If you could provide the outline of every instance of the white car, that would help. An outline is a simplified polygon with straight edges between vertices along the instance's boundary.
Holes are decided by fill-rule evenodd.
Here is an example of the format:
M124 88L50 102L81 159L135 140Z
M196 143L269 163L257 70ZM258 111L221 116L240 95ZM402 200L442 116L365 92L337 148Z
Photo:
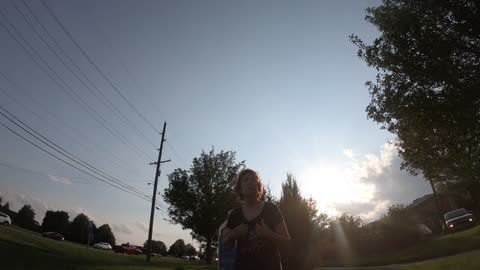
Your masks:
M95 248L105 250L112 250L112 248L110 244L105 242L98 242L100 243L96 243L92 246Z
M0 224L5 225L9 225L11 224L11 220L9 216L8 215L1 212L0 213Z

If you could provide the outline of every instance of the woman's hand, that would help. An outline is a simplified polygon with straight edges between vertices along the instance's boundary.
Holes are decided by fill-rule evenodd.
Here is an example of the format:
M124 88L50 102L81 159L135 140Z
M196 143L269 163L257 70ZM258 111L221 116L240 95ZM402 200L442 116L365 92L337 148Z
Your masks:
M270 239L273 232L264 222L264 221L262 218L261 224L256 224L255 227L255 233L257 237L264 239Z
M240 225L233 229L231 233L234 234L231 236L233 236L232 238L236 240L242 238L246 238L248 234L248 225L246 224L240 224Z

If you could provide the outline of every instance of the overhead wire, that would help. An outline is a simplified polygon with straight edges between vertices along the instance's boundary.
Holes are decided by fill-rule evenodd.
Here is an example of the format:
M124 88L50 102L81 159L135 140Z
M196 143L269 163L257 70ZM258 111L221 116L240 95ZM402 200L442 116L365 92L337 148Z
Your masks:
M105 173L94 166L84 161L65 149L44 136L35 130L12 114L2 106L0 104L0 109L7 113L10 117L6 115L0 111L0 114L15 125L23 130L55 151L60 154L72 161L97 174L123 187L139 194L143 196L148 196L147 195L133 188L127 184L122 181L117 179L110 175ZM21 125L17 123L20 121ZM11 119L14 118L15 120ZM55 147L51 146L54 145Z
M182 155L178 152L172 144L167 141L165 145L171 151L184 167L184 168L188 168L189 167L188 162L185 162L185 160ZM139 87L139 85L133 74L125 63L122 59L122 55L121 55L117 53L117 58L118 58L121 65L127 74L130 79L134 84L135 86ZM116 51L112 43L108 38L106 43L109 45L111 51L115 52ZM108 36L102 31L101 35L104 36ZM180 168L181 167L177 165L173 162L173 158L172 161L176 167ZM26 0L21 0L24 1Z
M79 103L77 99L72 96L69 91L68 91L41 65L21 43L5 25L0 19L0 24L10 35L17 43L44 72L56 83L59 88L63 91L71 98L85 111L98 123L106 129L113 135L127 146L148 162L152 159L140 149L134 145L128 142L128 139L123 136L119 131L112 127L107 127L105 124L109 125L108 121L107 121L93 108L86 102L70 87L68 85L38 53L28 42L23 36L16 28L8 19L5 15L0 8L0 13L20 37L28 46L41 61L49 70L57 76L60 81L64 83L67 88L80 100L90 109L87 109ZM95 112L98 117L94 116L91 111ZM102 119L104 123L101 123L98 118ZM113 129L117 134L112 131Z
M91 184L97 184L102 185L102 183L95 182L91 182L95 180L96 179L90 178L81 177L67 176L61 176L53 174L50 174L39 171L24 168L18 167L3 161L0 161L0 166L1 166L16 170L35 175L43 176L48 177L54 177L67 180L68 181L70 181L74 183ZM82 180L91 180L89 181L76 181L77 179Z
M122 188L116 185L114 185L100 178L99 178L85 170L84 170L65 160L59 157L38 145L17 132L5 124L1 122L0 121L0 125L4 127L22 139L26 141L32 145L37 148L58 160L82 172L90 176L111 186L118 189L140 198L144 199L148 199L148 198L141 196L126 189L122 189Z
M156 131L160 133L121 93L105 75L78 44L69 33L68 31L48 7L48 5L43 1L42 1L47 8L65 32L72 40L75 44L81 51L87 59L112 87L136 113ZM70 88L66 82L62 80L60 76L45 61L28 42L9 20L0 10L1 14L10 25L17 33L20 37L30 48L35 54L52 73L56 75L61 82L68 88L88 107L97 113L98 116L107 124L109 123L104 119L79 96L75 92L74 90ZM0 23L5 30L6 30L18 44L36 63L49 77L81 107L88 112L76 99L71 96L57 80L47 71L45 69L30 53L4 24L0 20ZM42 40L52 51L60 60L64 65L68 68L64 61L58 55L41 36L31 24L25 17L23 13L19 11L18 7L12 2L12 3L19 13L32 28ZM2 126L3 126L15 134L33 145L43 151L51 155L51 153L32 142L19 134L4 124L2 122ZM84 76L92 85L96 88L96 87L81 70L64 51L60 46L58 46L64 53L70 61ZM87 168L101 175L105 178L108 178L112 176L104 174L100 171L91 165L87 164ZM90 174L81 169L58 157L53 155L54 157L71 166L85 173ZM115 136L115 134L108 128L104 125L100 123L98 119L91 114L89 115L103 126L111 133ZM53 149L70 159L78 163L79 162L65 155L49 145ZM83 81L70 69L69 69L85 86L89 89ZM34 16L35 16L26 3L24 2L25 5ZM2 115L11 121L12 120L2 113ZM91 176L101 181L103 181L97 177ZM117 188L121 189L119 186L111 185ZM33 136L35 136L31 133L24 129L28 133ZM55 39L51 39L58 45ZM14 123L18 126L23 129L24 128L18 125L19 124ZM94 95L100 100L101 100L98 96ZM117 184L122 185L122 184L117 182ZM115 110L120 113L118 109ZM38 18L35 17L37 20L39 22ZM46 30L43 25L41 26ZM136 195L146 196L139 194ZM105 103L103 104L108 107ZM48 33L49 37L51 35ZM40 140L37 136L36 138ZM112 178L109 180L113 180ZM44 141L41 142L45 143Z
M104 73L98 66L91 58L83 49L61 21L60 20L53 11L44 0L41 1L50 14L63 31L80 51L84 56L87 60L104 79L121 98L141 117L147 124L159 134L162 133L141 113L139 111L120 91Z
M103 99L101 98L81 79L76 74L61 58L49 44L45 40L32 24L20 10L16 5L14 1L10 0L10 1L17 11L35 32L39 37L55 55L59 58L62 63L99 101L120 119L135 131L149 143L155 147L155 144L140 130L106 97L103 93L88 77L78 66L75 62L52 35L24 0L22 0L24 5L35 20L37 24L41 26L44 31L53 42L56 46L76 69L82 74L83 78L89 82L93 86Z
M41 0L47 10L64 32L74 44L80 51L88 61L116 92L136 111L150 126L160 134L162 133L156 129L132 104L122 95L120 91L108 78L101 70L98 66L85 51L79 44L77 41L48 5L45 0ZM185 168L188 168L187 162L185 162L183 158L177 152L171 144L169 149L172 149L173 154L180 159L178 160L185 165ZM133 82L136 83L136 81L131 73L127 67L122 63L124 68L127 72ZM37 17L37 21L43 26ZM26 5L25 1L23 0L24 4ZM179 168L181 166L175 165ZM166 145L169 145L168 141ZM45 32L47 30L44 28Z
M104 179L102 179L91 173L69 162L45 149L14 130L4 123L0 122L0 125L4 127L17 136L26 141L35 147L39 149L58 160L86 174L97 180L98 180L108 185L137 197L151 202L151 197L147 196L128 188L122 187L121 185L117 185ZM1 112L0 113L1 115L11 122L25 131L38 140L39 140L54 150L55 149L26 130L13 121L7 116ZM60 153L64 156L78 164L78 162L64 154ZM164 205L156 205L165 213Z
M116 158L125 164L121 164L111 158L117 156L112 154L110 155L103 155L102 152L98 151L96 147L92 147L89 145L82 142L78 139L74 137L67 133L57 126L52 122L44 118L37 113L32 110L27 106L8 93L4 88L0 87L0 91L1 91L9 98L23 108L28 111L40 120L44 121L53 126L57 128L58 131L63 131L64 135L65 135L82 146L91 150L91 153L94 153L103 159L109 160L113 164L119 167L119 168L126 169L132 173L136 174L135 170L129 167L129 166L126 162ZM70 126L76 133L82 135L88 139L87 137L78 130ZM9 81L11 84L12 82L0 71L0 75ZM55 119L59 120L55 115L46 110L46 112L51 114ZM30 98L39 105L42 105L37 102L31 97ZM67 122L62 123L69 126Z

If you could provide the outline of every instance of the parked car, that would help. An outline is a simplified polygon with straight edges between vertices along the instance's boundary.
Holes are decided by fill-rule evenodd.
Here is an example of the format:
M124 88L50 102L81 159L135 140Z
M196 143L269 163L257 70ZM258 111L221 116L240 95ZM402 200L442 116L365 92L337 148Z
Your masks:
M112 250L112 248L110 244L105 242L98 242L100 243L95 243L93 246L94 248L104 250Z
M185 256L180 257L183 259L188 260L190 259L190 257L185 255Z
M5 225L9 225L11 224L11 220L9 216L7 214L0 212L0 224Z
M151 252L150 255L152 257L162 257L162 255L158 253L155 253Z
M117 245L113 247L113 251L116 253L130 254L135 255L141 255L142 253L142 251L138 248L134 246L126 244L123 244L119 246Z
M189 256L190 261L191 260L194 260L197 261L201 259L199 257L195 255L196 256Z
M43 235L43 237L49 238L51 239L63 241L64 240L64 236L58 233L54 232L45 232L41 235Z
M476 224L476 219L474 215L470 212L463 208L462 208L449 212L444 215L445 221L446 221L447 229L449 232L453 232L472 227Z

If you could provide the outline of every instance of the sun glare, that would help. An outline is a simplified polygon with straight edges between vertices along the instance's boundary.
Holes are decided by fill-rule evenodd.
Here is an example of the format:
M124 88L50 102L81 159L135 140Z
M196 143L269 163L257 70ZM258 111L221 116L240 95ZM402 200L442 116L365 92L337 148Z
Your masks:
M316 200L319 211L332 215L338 214L335 205L340 204L368 202L373 197L374 187L358 181L358 177L348 165L341 166L323 163L317 163L317 165L308 166L300 176L299 181L302 192L305 196L311 196Z

